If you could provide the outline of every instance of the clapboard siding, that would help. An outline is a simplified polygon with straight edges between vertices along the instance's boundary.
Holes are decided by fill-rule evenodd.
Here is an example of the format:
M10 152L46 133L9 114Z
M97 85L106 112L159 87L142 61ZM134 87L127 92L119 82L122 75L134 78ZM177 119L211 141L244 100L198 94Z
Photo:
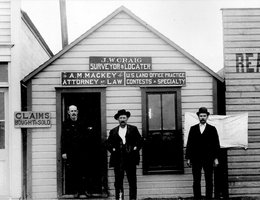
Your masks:
M11 45L10 47L11 41L11 4L10 0L5 0L7 1L0 1L0 62L7 62L11 60Z
M105 24L96 30L83 40L66 52L36 75L32 78L32 107L34 111L50 111L52 115L52 126L49 131L32 129L32 150L32 195L34 199L47 199L56 198L56 184L53 180L57 179L56 166L56 96L55 87L60 87L60 80L61 72L68 71L73 71L77 72L89 70L89 56L148 56L152 57L152 65L153 71L161 71L186 72L187 85L183 87L181 92L182 104L182 117L186 111L192 112L196 112L199 106L207 106L211 114L213 110L213 77L203 69L145 27L127 14L123 12L115 16ZM141 163L138 167L137 173L138 177L138 198L151 197L172 197L181 196L183 197L192 195L192 177L190 168L185 168L185 173L176 175L154 175L144 176L142 173L142 157ZM106 101L106 133L108 134L111 129L119 124L113 117L117 110L124 108L131 111L131 116L129 119L129 123L137 126L142 134L142 116L141 89L138 87L107 87L105 95ZM108 185L113 199L114 189L114 179L113 170L108 168Z
M9 0L7 1L0 1L0 44L10 44L11 42L11 1Z
M249 145L247 150L241 149L232 149L228 151L229 192L231 196L242 196L246 195L251 196L259 196L260 192L259 188L260 184L260 173L259 169L260 163L260 143L259 145L260 131L260 72L257 72L255 65L257 61L256 55L250 59L252 68L254 68L255 73L236 73L236 53L260 53L260 9L224 9L223 12L224 55L225 63L226 95L226 108L227 114L236 113L248 112L249 116L248 131L248 137Z

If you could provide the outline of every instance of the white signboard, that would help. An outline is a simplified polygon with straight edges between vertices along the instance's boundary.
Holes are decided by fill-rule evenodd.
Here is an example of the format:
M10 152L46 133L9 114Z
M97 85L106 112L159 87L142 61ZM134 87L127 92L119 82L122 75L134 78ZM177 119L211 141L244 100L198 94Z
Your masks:
M242 113L244 114L232 115L209 115L209 117L207 123L211 124L211 125L215 126L218 132L220 143L221 148L240 147L247 149L248 145L248 113ZM198 123L199 123L198 116L194 113L185 112L184 131L184 146L186 147L190 127Z
M14 126L17 128L42 128L51 127L51 113L49 112L39 112L28 111L24 112L15 112L14 115Z

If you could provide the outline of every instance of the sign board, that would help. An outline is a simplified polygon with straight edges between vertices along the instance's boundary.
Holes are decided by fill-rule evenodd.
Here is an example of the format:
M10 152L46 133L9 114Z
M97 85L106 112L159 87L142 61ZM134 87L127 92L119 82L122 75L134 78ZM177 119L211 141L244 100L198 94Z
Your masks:
M152 61L151 57L96 57L94 56L89 58L89 70L92 71L151 71L152 69Z
M124 85L124 73L122 72L62 72L62 76L61 74L62 80L62 85L65 86L77 86L75 85L82 86L105 86L116 85L116 86L120 85Z
M186 77L185 72L126 72L126 85L131 86L129 85L138 86L144 85L147 86L182 86L186 85Z
M61 77L62 86L186 86L186 76L185 72L62 72Z
M39 112L28 111L24 112L15 112L14 115L14 126L17 128L42 128L51 127L51 113L49 112Z

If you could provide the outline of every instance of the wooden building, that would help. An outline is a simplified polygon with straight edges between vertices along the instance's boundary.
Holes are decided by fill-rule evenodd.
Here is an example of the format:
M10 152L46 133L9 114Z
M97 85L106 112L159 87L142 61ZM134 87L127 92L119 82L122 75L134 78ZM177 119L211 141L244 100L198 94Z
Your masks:
M226 85L226 111L227 115L247 112L249 116L248 129L248 149L228 149L228 156L229 192L230 196L260 196L260 128L260 10L258 7L253 9L223 9L224 56L225 62L224 73Z
M114 179L113 170L108 167L107 160L109 155L103 145L110 129L119 124L113 117L118 109L125 109L131 112L129 123L137 126L145 139L145 144L142 150L141 163L138 167L138 198L153 197L183 197L192 196L192 180L191 169L187 168L184 160L183 137L184 112L197 112L199 107L206 106L211 113L218 114L223 111L224 102L223 95L223 79L203 64L124 7L120 7L107 17L24 78L21 83L27 87L27 107L29 111L46 111L51 113L51 127L28 129L27 140L27 173L28 196L34 199L48 199L67 198L71 197L69 190L70 186L66 181L66 168L61 157L61 145L62 123L66 118L66 110L70 104L75 104L79 107L80 117L93 127L99 139L99 151L92 151L103 165L92 172L96 177L95 187L98 195L104 197L104 192L109 191L109 198L113 198L114 192Z
M22 78L52 56L51 52L39 33L25 12L21 12L20 7L20 1L2 0L0 2L0 200L19 199L22 197L23 184L22 163L22 134L21 129L14 128L14 123L13 116L15 111L21 111L21 89L20 82Z

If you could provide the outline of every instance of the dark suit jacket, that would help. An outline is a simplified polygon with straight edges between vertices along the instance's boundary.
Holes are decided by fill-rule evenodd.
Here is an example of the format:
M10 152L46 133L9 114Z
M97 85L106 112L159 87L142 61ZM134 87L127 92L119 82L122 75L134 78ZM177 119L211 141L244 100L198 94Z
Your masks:
M118 126L109 131L109 136L106 143L108 151L111 153L110 160L110 167L114 167L118 165L123 162L126 163L138 165L140 160L140 156L139 151L141 149L142 145L142 138L136 126L131 125L127 124L126 141L125 146L126 152L123 153L123 142L118 132L119 130L119 126ZM137 147L136 151L133 147ZM115 149L115 151L112 150Z
M207 124L205 129L203 133L201 135L199 125L198 123L190 128L186 149L186 159L190 159L192 161L190 162L203 161L208 161L213 162L214 158L218 158L220 147L219 139L217 131L215 127L209 124Z

